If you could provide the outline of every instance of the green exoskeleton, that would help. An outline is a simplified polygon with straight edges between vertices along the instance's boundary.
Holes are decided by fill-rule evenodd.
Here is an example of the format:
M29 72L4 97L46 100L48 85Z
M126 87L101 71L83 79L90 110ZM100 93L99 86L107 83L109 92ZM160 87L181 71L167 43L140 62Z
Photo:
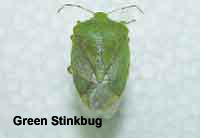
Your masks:
M69 69L73 76L74 83L76 87L81 100L84 104L89 110L105 117L111 117L116 111L128 78L130 59L130 57L128 31L126 25L136 20L126 21L114 21L109 18L108 15L116 11L134 7L143 13L142 10L135 5L132 5L125 7L113 10L107 13L101 12L94 12L79 5L70 4L66 4L57 11L59 12L66 6L78 7L92 14L94 16L88 20L82 22L78 22L73 29L73 34L71 37L72 43L71 60L71 64Z

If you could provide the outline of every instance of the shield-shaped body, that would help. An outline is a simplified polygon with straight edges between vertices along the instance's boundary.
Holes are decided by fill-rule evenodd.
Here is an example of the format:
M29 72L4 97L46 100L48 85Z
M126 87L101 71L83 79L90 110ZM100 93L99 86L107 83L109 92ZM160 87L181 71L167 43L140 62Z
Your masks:
M74 82L78 92L81 100L87 108L95 112L101 113L110 112L115 112L118 104L122 95L127 79L129 70L130 56L129 48L128 44L129 40L128 35L128 29L123 23L110 20L105 13L98 12L94 16L94 17L89 20L82 22L78 22L74 28L72 38L71 36L73 47L72 45L71 60L71 68Z

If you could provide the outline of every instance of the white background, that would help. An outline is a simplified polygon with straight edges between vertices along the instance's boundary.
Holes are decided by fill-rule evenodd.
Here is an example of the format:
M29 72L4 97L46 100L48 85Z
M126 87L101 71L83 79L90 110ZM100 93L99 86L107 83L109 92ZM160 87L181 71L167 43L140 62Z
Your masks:
M136 23L128 25L130 31L129 35L130 39L131 57L132 61L129 78L125 92L125 97L119 112L110 120L103 120L103 124L102 128L98 129L93 126L57 126L55 127L50 124L50 118L54 115L72 117L75 115L79 116L84 114L80 110L78 97L72 81L72 77L66 72L66 68L70 63L71 42L70 37L73 27L78 19L82 21L91 17L91 15L83 11L76 8L66 8L60 15L56 14L56 10L67 1L61 0L2 0L0 6L0 138L110 138L200 138L200 132L200 27L200 9L198 0L139 0L135 2L146 12L144 16L140 15ZM73 3L80 4L95 11L105 11L135 3L134 1L128 0L101 0L97 1L91 0L72 0L68 3ZM45 117L49 119L49 126L15 126L12 121L15 115L20 115L23 117ZM135 16L134 8L125 12L114 13L113 18L120 19L131 19Z

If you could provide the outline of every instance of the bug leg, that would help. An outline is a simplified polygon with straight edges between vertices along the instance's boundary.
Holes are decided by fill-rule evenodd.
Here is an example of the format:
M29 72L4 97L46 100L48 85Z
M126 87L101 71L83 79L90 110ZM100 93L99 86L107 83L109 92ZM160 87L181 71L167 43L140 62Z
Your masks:
M68 66L67 70L71 75L73 73L72 70L71 64L70 66Z
M125 24L129 24L137 21L135 20L137 19L133 19L129 21L123 21L121 22Z

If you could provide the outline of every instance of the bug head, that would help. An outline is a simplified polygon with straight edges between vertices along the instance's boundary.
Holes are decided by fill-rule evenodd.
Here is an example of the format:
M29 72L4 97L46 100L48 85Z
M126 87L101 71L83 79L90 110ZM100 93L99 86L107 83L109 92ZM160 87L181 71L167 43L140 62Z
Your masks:
M104 21L108 20L108 14L103 12L96 12L95 14L94 12L94 17L95 19L100 21Z

